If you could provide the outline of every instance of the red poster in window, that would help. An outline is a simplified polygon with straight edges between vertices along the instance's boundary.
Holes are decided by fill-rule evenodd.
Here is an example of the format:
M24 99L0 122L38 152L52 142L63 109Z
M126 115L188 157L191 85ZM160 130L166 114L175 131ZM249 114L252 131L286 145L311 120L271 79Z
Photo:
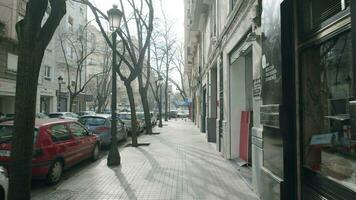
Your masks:
M249 143L250 121L250 117L252 112L248 111L242 111L241 114L240 134L240 152L240 159L244 160L244 161L248 162L249 152Z

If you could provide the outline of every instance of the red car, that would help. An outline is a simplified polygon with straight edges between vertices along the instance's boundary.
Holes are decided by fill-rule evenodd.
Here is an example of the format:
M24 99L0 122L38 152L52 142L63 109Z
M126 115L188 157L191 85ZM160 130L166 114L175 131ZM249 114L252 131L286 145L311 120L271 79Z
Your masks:
M99 153L99 145L100 145L98 136L91 133L78 122L74 121L55 119L36 119L35 126L35 130L34 149L32 163L32 174L33 178L45 179L48 184L55 184L59 182L62 175L63 170L68 168L79 162L88 158L92 158L94 160L98 159ZM0 123L0 165L9 166L10 158L11 142L13 130L13 121L8 121L6 122Z

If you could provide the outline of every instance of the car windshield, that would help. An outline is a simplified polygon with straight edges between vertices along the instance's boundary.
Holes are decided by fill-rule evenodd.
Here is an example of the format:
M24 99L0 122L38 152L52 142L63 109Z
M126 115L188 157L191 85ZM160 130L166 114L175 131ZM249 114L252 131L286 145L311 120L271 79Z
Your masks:
M52 113L48 115L50 118L58 118L62 116L62 114L60 113Z
M131 119L131 114L126 114L120 113L119 116L120 119L129 120Z
M14 129L12 125L0 125L0 143L7 143L11 141L13 134ZM39 129L35 128L34 137L36 139L38 134L38 130ZM36 141L35 139L34 141Z
M97 126L104 125L106 121L104 118L94 117L83 117L79 119L79 122L84 125L93 126Z

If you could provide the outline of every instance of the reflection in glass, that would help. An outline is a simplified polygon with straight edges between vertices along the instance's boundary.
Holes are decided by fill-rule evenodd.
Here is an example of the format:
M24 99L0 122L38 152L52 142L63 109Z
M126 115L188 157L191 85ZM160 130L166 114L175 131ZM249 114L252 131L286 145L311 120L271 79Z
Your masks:
M314 46L302 53L302 82L303 86L302 99L303 111L302 115L304 146L304 166L325 176L355 191L356 191L356 103L353 90L354 84L352 61L351 33L346 33L325 42L319 45Z

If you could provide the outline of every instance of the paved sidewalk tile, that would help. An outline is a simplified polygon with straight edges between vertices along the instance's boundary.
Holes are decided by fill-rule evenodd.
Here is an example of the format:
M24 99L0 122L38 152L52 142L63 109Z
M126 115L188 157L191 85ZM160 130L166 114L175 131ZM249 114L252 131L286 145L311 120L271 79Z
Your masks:
M168 200L172 199L185 200L193 199L212 200L218 199L231 200L239 199L244 200L253 200L258 199L241 178L234 167L214 150L212 146L207 143L205 138L191 122L185 122L181 120L173 121L167 123L162 129L156 128L155 131L162 133L158 135L145 135L139 138L139 143L150 143L150 146L142 146L138 148L128 147L122 149L121 154L122 165L120 167L108 168L106 165L106 157L99 160L89 167L84 169L66 180L64 180L53 190L44 194L39 194L33 195L33 199L44 200L64 199L77 200L115 200L119 199Z

